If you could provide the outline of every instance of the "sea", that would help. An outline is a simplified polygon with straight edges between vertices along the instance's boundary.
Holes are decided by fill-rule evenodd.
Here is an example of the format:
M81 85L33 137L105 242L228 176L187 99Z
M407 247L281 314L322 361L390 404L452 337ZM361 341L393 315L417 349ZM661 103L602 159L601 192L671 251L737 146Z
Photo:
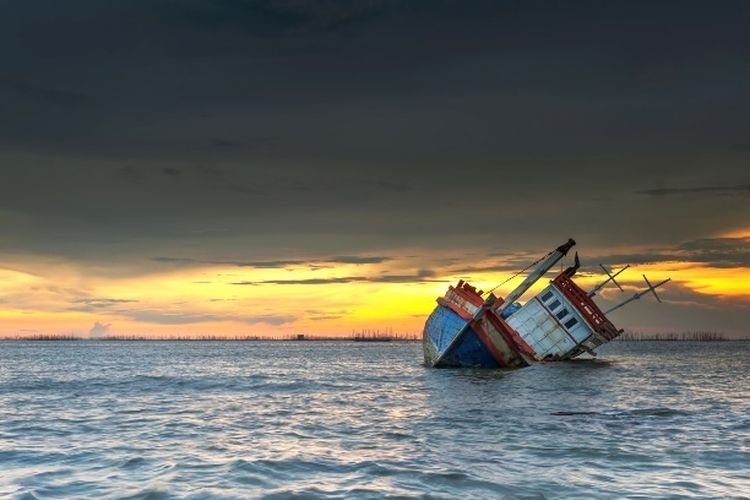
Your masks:
M39 342L0 341L0 497L25 499L96 498L364 498L750 498L750 342L617 342L604 346L596 359L542 364L513 371L425 368L420 343L181 341L75 341Z

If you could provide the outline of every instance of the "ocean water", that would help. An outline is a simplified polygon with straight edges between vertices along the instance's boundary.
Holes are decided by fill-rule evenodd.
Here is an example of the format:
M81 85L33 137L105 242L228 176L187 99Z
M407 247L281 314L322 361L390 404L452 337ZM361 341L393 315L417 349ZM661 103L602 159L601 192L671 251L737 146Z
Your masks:
M750 497L750 343L613 343L603 348L598 360L545 364L511 372L427 369L421 365L421 346L416 343L266 342L0 342L0 497L21 498L332 498L555 498Z

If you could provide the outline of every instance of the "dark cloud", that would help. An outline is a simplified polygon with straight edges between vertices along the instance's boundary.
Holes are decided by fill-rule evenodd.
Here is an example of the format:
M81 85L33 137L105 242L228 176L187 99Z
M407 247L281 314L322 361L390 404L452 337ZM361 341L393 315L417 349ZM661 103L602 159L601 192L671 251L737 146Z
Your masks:
M173 166L158 168L136 167L132 165L114 168L114 179L132 183L139 183L145 189L163 190L165 187L163 183L165 179L175 183L179 181L181 187L188 192L198 189L215 191L219 193L228 191L245 195L266 196L265 190L246 181L239 182L224 170L216 167L200 165L192 165L178 168Z
M477 258L487 263L480 265L467 265L467 261L456 262L455 260L447 261L446 271L452 274L463 275L470 275L474 273L480 273L497 272L501 273L512 272L520 272L527 268L544 257L548 253L541 250L535 254L518 253L500 254L495 254L478 256ZM563 262L565 263L569 257L564 257Z
M727 238L704 238L691 240L668 247L655 248L645 251L626 253L588 254L582 247L580 257L581 265L578 275L601 275L600 264L618 269L628 263L632 266L670 262L699 263L720 268L750 268L750 238ZM512 255L504 258L499 257L497 263L471 266L449 265L445 267L445 272L458 275L469 276L474 273L497 273L519 272L539 257L531 255L527 256Z
M389 191L399 193L403 193L408 192L412 190L412 186L396 182L381 180L374 181L364 181L364 184L371 186L377 189L385 191Z
M407 284L411 283L434 282L445 282L445 280L431 279L429 278L435 274L432 270L421 270L414 274L385 274L374 276L353 276L326 278L288 279L281 279L254 281L246 281L232 282L233 285L253 286L266 285L317 285L342 284L358 282L379 283L402 283Z
M309 34L334 32L371 17L389 5L397 4L390 0L369 0L362 2L355 2L335 0L309 0L292 2L280 0L255 0L235 2L207 2L203 1L183 2L175 10L183 16L183 20L203 29L212 31L235 30L251 34L269 37L292 37Z
M265 269L282 268L295 265L304 265L308 261L295 259L285 260L259 261L225 261L203 260L187 258L161 256L151 259L157 262L168 264L201 265L226 265L242 267L251 267Z
M182 171L180 169L172 167L167 167L161 169L162 174L173 180L178 180L180 179L182 175Z
M392 259L388 257L378 256L360 256L344 255L342 256L338 256L332 257L323 261L327 263L342 264L377 264L385 262Z
M20 99L25 100L35 101L44 105L60 106L64 108L73 108L85 106L91 104L91 100L89 96L76 92L21 82L0 79L0 92L4 91Z
M404 274L400 275L382 275L368 278L366 281L376 283L402 283L406 284L413 283L438 283L447 282L447 280L433 279L428 278L427 276L434 276L433 272L427 275L421 274L425 271L421 271L415 275Z
M222 148L235 148L243 146L243 142L225 139L219 139L215 138L211 140L211 144L215 147Z
M246 281L232 282L231 285L240 285L245 286L249 285L253 286L262 285L314 285L341 284L367 280L367 278L361 277L341 277L339 278L321 278L299 279L284 279L274 280L252 281Z
M140 302L136 300L126 299L102 298L92 298L86 297L71 300L71 306L66 309L70 311L87 312L116 312L128 308L130 304ZM75 291L64 294L66 295L79 296L82 292Z
M594 256L584 259L588 262L584 269L594 268L599 263L610 265L635 264L648 264L664 262L695 262L721 268L750 267L750 238L705 238L687 241L669 248L657 249L650 252L640 252Z
M495 264L481 265L475 265L452 267L448 268L448 271L453 274L462 275L469 275L475 273L499 272L501 273L513 271L521 271L534 260L529 259L527 260L522 260L503 262Z
M151 259L157 262L169 264L202 265L228 265L242 267L250 267L262 269L266 269L283 268L291 266L314 266L321 263L328 264L376 264L385 262L392 259L390 257L378 256L337 256L326 258L305 260L301 259L276 260L264 261L224 261L202 260L189 258L185 258L161 256Z
M663 287L659 288L657 292L662 300L666 303L677 305L687 308L694 308L700 310L722 311L727 312L741 310L750 311L750 303L744 301L731 298L714 296L698 292L686 286L678 281L673 280ZM610 292L610 299L623 300L629 297L632 289L634 288L626 287L626 294L617 294ZM646 296L648 299L653 300L653 296ZM644 287L640 287L639 291Z
M124 181L132 183L138 183L143 181L145 177L142 171L136 167L132 165L126 165L115 169L115 177Z
M313 321L317 321L334 320L339 319L343 317L342 315L322 315L318 316L315 316L307 318L308 319Z
M664 303L658 303L650 294L609 315L617 326L632 331L664 332L669 331L683 332L701 330L722 332L730 337L747 337L747 318L750 311L750 304L743 298L723 296L715 296L698 292L689 288L677 280L673 280L657 291ZM635 290L644 290L642 286L632 286L624 283L626 293L622 293L612 286L596 296L596 301L604 311L630 297Z
M118 305L138 302L137 300L125 299L101 298L86 298L77 300L74 302L97 308L105 308Z
M699 262L704 262L717 267L724 267L728 268L737 267L750 267L750 238L705 238L686 242L680 245L680 250L687 255L689 260Z
M651 189L639 191L636 193L654 196L689 195L729 195L733 194L742 195L750 195L750 184L742 184L744 185L726 186L701 186L686 188L665 188Z

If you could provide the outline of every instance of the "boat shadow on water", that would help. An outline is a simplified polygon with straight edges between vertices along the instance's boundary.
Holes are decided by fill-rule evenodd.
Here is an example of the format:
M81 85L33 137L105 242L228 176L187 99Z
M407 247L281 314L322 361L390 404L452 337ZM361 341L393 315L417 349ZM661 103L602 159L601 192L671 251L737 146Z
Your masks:
M576 358L574 359L564 360L552 363L542 363L541 366L547 366L560 365L568 367L595 368L595 369L604 368L608 368L617 365L618 361L615 359L589 358Z
M549 369L554 367L561 368L606 368L618 365L619 363L617 359L587 358L577 358L564 360L541 362L533 365L517 368L495 368L489 369L481 367L472 367L452 368L437 370L437 372L449 373L486 379L495 379L504 377L517 372L522 372L531 369ZM422 367L431 368L428 364L422 363Z

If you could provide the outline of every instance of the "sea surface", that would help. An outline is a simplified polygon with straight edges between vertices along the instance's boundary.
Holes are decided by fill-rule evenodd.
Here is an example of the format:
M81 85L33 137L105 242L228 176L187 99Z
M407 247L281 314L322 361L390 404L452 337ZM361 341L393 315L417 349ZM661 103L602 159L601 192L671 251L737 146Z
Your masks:
M545 364L510 372L425 369L419 343L282 342L0 342L0 498L372 498L397 497L444 498L557 498L750 497L750 342L619 342L604 346L597 360Z

